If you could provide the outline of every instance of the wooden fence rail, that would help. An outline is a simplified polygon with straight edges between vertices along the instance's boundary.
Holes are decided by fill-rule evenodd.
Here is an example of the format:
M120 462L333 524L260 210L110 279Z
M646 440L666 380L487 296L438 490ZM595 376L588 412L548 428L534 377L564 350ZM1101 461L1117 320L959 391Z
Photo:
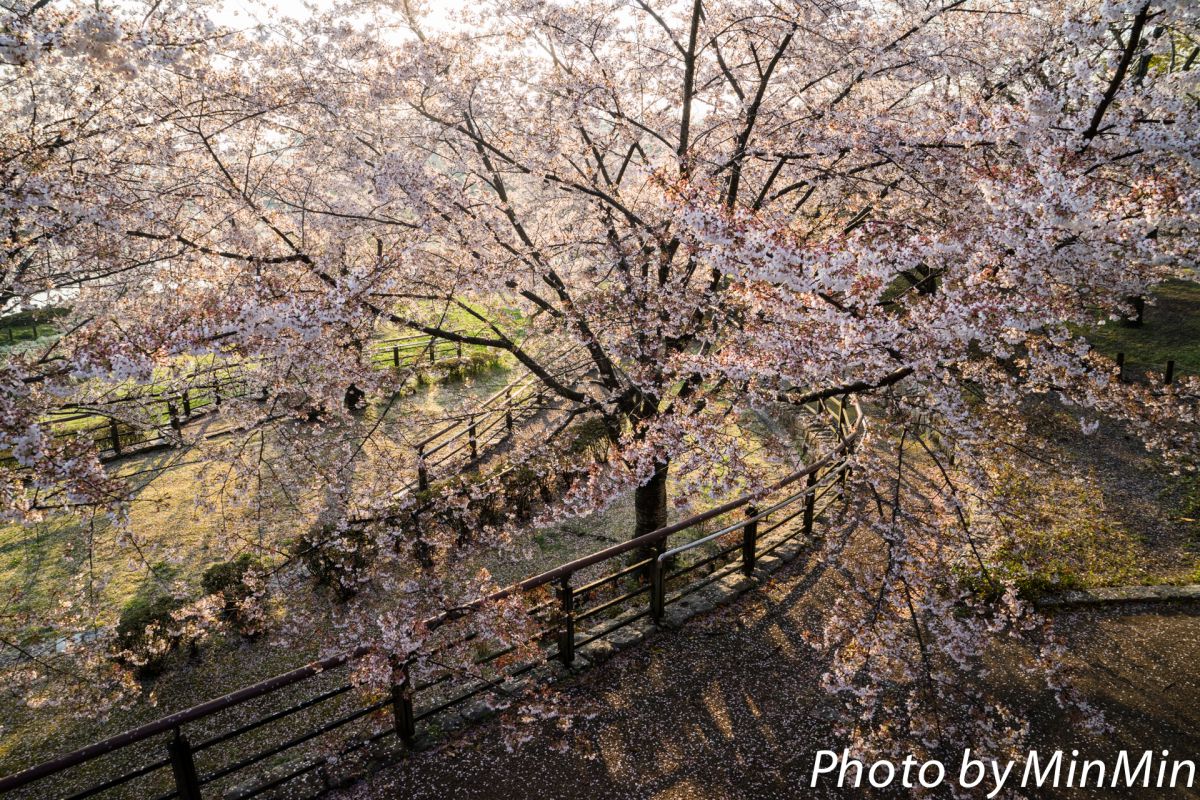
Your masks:
M578 648L646 617L659 620L668 606L720 578L722 569L752 570L756 561L791 537L811 535L820 505L836 489L865 425L859 408L834 399L812 404L809 410L831 434L829 449L822 457L754 495L746 495L660 529L582 557L425 621L429 630L454 632L445 625L501 598L523 596L534 633L526 644L537 648L537 657L503 664L515 647L479 656L473 676L439 667L414 675L406 663L391 691L379 696L365 695L351 684L345 668L371 651L369 646L331 656L122 733L0 779L0 792L33 791L32 797L84 798L96 796L199 800L226 796L257 797L282 787L304 790L302 780L327 762L311 747L341 735L341 756L390 736L410 745L420 728L470 701L502 691L505 683L528 673L550 659L572 664ZM471 642L473 633L440 644L442 649ZM653 553L629 563L629 554ZM651 581L637 580L651 566ZM784 527L798 520L801 524L789 533ZM767 545L769 534L786 534ZM544 599L545 589L553 589L553 599ZM596 626L581 633L584 622Z
M537 415L549 406L549 391L536 375L528 374L508 384L455 420L435 431L414 445L417 455L417 480L413 488L424 490L428 488L431 473L457 463L467 466L477 463L483 454L495 445L512 436L522 423ZM587 366L567 362L566 366L559 365L554 371L560 381L578 376Z
M50 416L47 421L57 429L53 435L59 439L82 437L95 443L104 462L172 444L184 425L221 406L222 401L244 397L260 392L263 400L268 399L265 388L253 386L252 370L233 365L211 367L192 374L187 389L163 394L152 389L141 389L114 399L85 405L68 406ZM425 335L416 335L382 340L367 347L367 359L377 369L399 369L427 359L432 363L462 357L462 344ZM128 408L141 404L138 413L159 423L142 427L127 421L133 414ZM11 464L15 461L10 455L0 456L0 464ZM95 424L78 427L77 423L95 419Z

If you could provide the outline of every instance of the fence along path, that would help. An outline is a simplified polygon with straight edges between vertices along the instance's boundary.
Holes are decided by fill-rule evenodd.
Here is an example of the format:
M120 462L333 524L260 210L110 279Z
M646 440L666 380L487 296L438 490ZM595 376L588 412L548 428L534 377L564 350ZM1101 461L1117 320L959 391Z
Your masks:
M66 407L47 418L55 430L55 438L85 437L91 439L99 450L102 462L173 445L183 427L216 409L225 400L261 394L266 400L265 388L253 385L253 369L240 364L211 366L188 376L189 388L180 391L162 392L151 386L109 400ZM463 356L463 344L422 334L381 340L366 347L366 357L375 369L395 369L416 366L427 360L431 364ZM154 423L143 426L133 424L128 419L135 415ZM0 463L12 463L14 459L5 453L0 459Z
M400 493L428 489L432 472L442 471L452 463L465 461L464 467L476 464L484 452L512 436L520 426L543 412L557 407L550 400L550 391L536 375L528 372L503 387L492 395L462 413L415 444L417 459L417 479ZM571 382L588 370L587 365L576 360L581 349L572 347L545 360L546 366L558 381Z
M820 439L831 444L820 457L754 496L746 495L637 538L619 543L526 579L475 602L426 620L425 625L450 637L425 655L425 670L398 669L399 680L384 696L362 696L350 682L347 667L370 652L369 646L331 656L132 729L0 779L0 793L27 789L21 796L80 798L99 796L194 800L229 797L252 798L286 787L290 795L321 789L303 782L328 762L314 747L336 740L341 757L391 736L410 746L420 726L430 728L465 703L505 691L505 685L553 659L571 665L578 648L646 618L660 622L668 607L738 569L749 575L757 559L798 537L811 537L818 516L845 477L849 457L866 427L858 406L832 398L808 406ZM479 654L474 675L434 667L438 650L471 643L473 635L455 637L448 624L498 599L515 595L526 597L534 657L506 660L517 648ZM633 580L649 570L649 581Z

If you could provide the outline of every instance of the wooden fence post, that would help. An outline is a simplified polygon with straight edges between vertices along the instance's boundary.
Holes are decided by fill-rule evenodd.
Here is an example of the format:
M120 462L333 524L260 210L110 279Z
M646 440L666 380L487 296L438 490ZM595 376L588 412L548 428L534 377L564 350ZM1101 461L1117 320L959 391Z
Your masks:
M392 347L393 363L395 368L399 369L401 364L400 360L399 347L398 345Z
M116 456L117 455L121 455L121 448L118 421L114 418L110 418L110 436L111 446Z
M192 412L189 394L188 390L184 390L181 395L184 417L190 417Z
M665 573L664 562L659 557L664 550L664 542L660 541L655 545L652 557L651 570L650 613L653 622L657 624L661 622L665 608Z
M808 474L807 482L808 492L805 498L805 505L803 519L803 528L805 537L811 537L813 530L813 526L815 510L815 498L816 494L815 485L817 481L816 470Z
M752 505L748 505L746 511L746 516L750 519L743 528L742 557L742 572L747 576L752 575L756 562L756 547L758 528L758 522L755 518L758 510Z
M468 430L469 444L471 455L473 461L478 459L477 432L475 414L470 415L470 422Z
M838 417L837 428L838 442L840 446L845 444L848 425L848 421L846 417L846 407L849 397L849 392L842 396ZM848 503L846 492L846 482L849 469L843 466L838 475L839 489L839 499L846 501Z
M1117 373L1117 380L1120 382L1124 382L1125 378L1124 373L1125 355L1123 352L1119 352L1116 357Z
M191 748L180 728L175 728L175 736L166 743L176 788L176 795L183 800L201 800L200 786Z
M423 446L417 448L417 456L418 462L417 466L418 480L418 487L419 491L426 491L429 487L428 476L424 458Z
M1173 382L1175 367L1175 360L1168 360L1167 362L1164 380L1164 385L1171 385Z

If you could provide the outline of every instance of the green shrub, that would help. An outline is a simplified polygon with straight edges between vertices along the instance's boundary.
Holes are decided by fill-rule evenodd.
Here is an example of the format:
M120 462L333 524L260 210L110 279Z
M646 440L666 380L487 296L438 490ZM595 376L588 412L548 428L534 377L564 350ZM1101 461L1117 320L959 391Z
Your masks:
M503 513L512 513L519 521L527 521L531 519L539 502L550 503L554 497L566 491L577 476L572 470L552 469L539 469L536 463L524 462L513 466L500 477Z
M180 639L172 614L184 605L184 601L164 593L137 596L126 605L120 616L116 631L117 643L122 653L118 658L136 667L138 677L147 678L161 673L170 654L179 647Z
M358 528L339 529L326 525L318 525L297 541L294 552L303 562L318 584L330 588L341 600L347 600L357 594L362 573L374 560L377 554L374 541L364 529Z
M596 461L603 463L607 463L611 441L609 432L602 418L598 416L592 416L579 421L572 425L567 432L570 437L569 449L572 454L580 456L589 456Z
M491 352L485 352L465 355L461 357L439 361L433 367L443 383L453 383L465 380L470 377L500 366L502 361L499 356Z
M224 614L235 623L240 631L245 634L251 633L250 622L242 610L241 604L251 593L251 589L246 582L246 575L263 567L262 560L249 553L244 553L232 560L211 565L203 574L201 584L206 595L222 594L224 599Z
M511 520L521 522L530 520L540 504L549 503L568 489L584 472L575 467L564 467L544 459L510 465L498 471L487 474L466 473L432 482L426 489L413 491L402 507L393 508L387 515L389 525L396 533L395 546L398 550L405 542L411 546L415 560L422 565L431 566L434 560L433 548L426 534L432 529L451 530L457 534L457 543L462 546L481 528L502 525ZM575 452L596 458L608 452L608 434L600 420L586 419L571 427ZM442 502L453 497L466 495L465 503ZM479 491L481 485L486 485L486 491Z

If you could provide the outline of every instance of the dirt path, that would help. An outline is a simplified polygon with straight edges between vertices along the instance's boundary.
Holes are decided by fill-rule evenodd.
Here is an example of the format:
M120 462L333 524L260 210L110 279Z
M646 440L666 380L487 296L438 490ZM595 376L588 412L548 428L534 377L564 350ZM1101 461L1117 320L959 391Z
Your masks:
M677 631L665 633L580 676L566 691L565 707L576 711L566 732L555 719L531 722L524 730L532 738L514 745L497 718L475 727L462 738L412 758L339 795L342 800L401 798L653 798L657 800L869 796L866 791L808 788L816 749L843 747L830 731L839 708L818 689L823 660L801 638L818 619L826 582L798 567L779 576L774 584ZM1088 739L1055 709L1052 701L1018 677L1006 680L999 693L1013 695L1031 720L1033 745L1049 750L1077 748L1087 756L1113 758L1116 750L1169 749L1175 757L1198 759L1200 744L1200 606L1146 606L1060 612L1057 619L1083 672L1080 689L1105 711L1116 732L1102 739ZM1119 790L1092 793L1040 790L1035 797L1134 797ZM1158 792L1161 797L1200 797L1200 789Z

